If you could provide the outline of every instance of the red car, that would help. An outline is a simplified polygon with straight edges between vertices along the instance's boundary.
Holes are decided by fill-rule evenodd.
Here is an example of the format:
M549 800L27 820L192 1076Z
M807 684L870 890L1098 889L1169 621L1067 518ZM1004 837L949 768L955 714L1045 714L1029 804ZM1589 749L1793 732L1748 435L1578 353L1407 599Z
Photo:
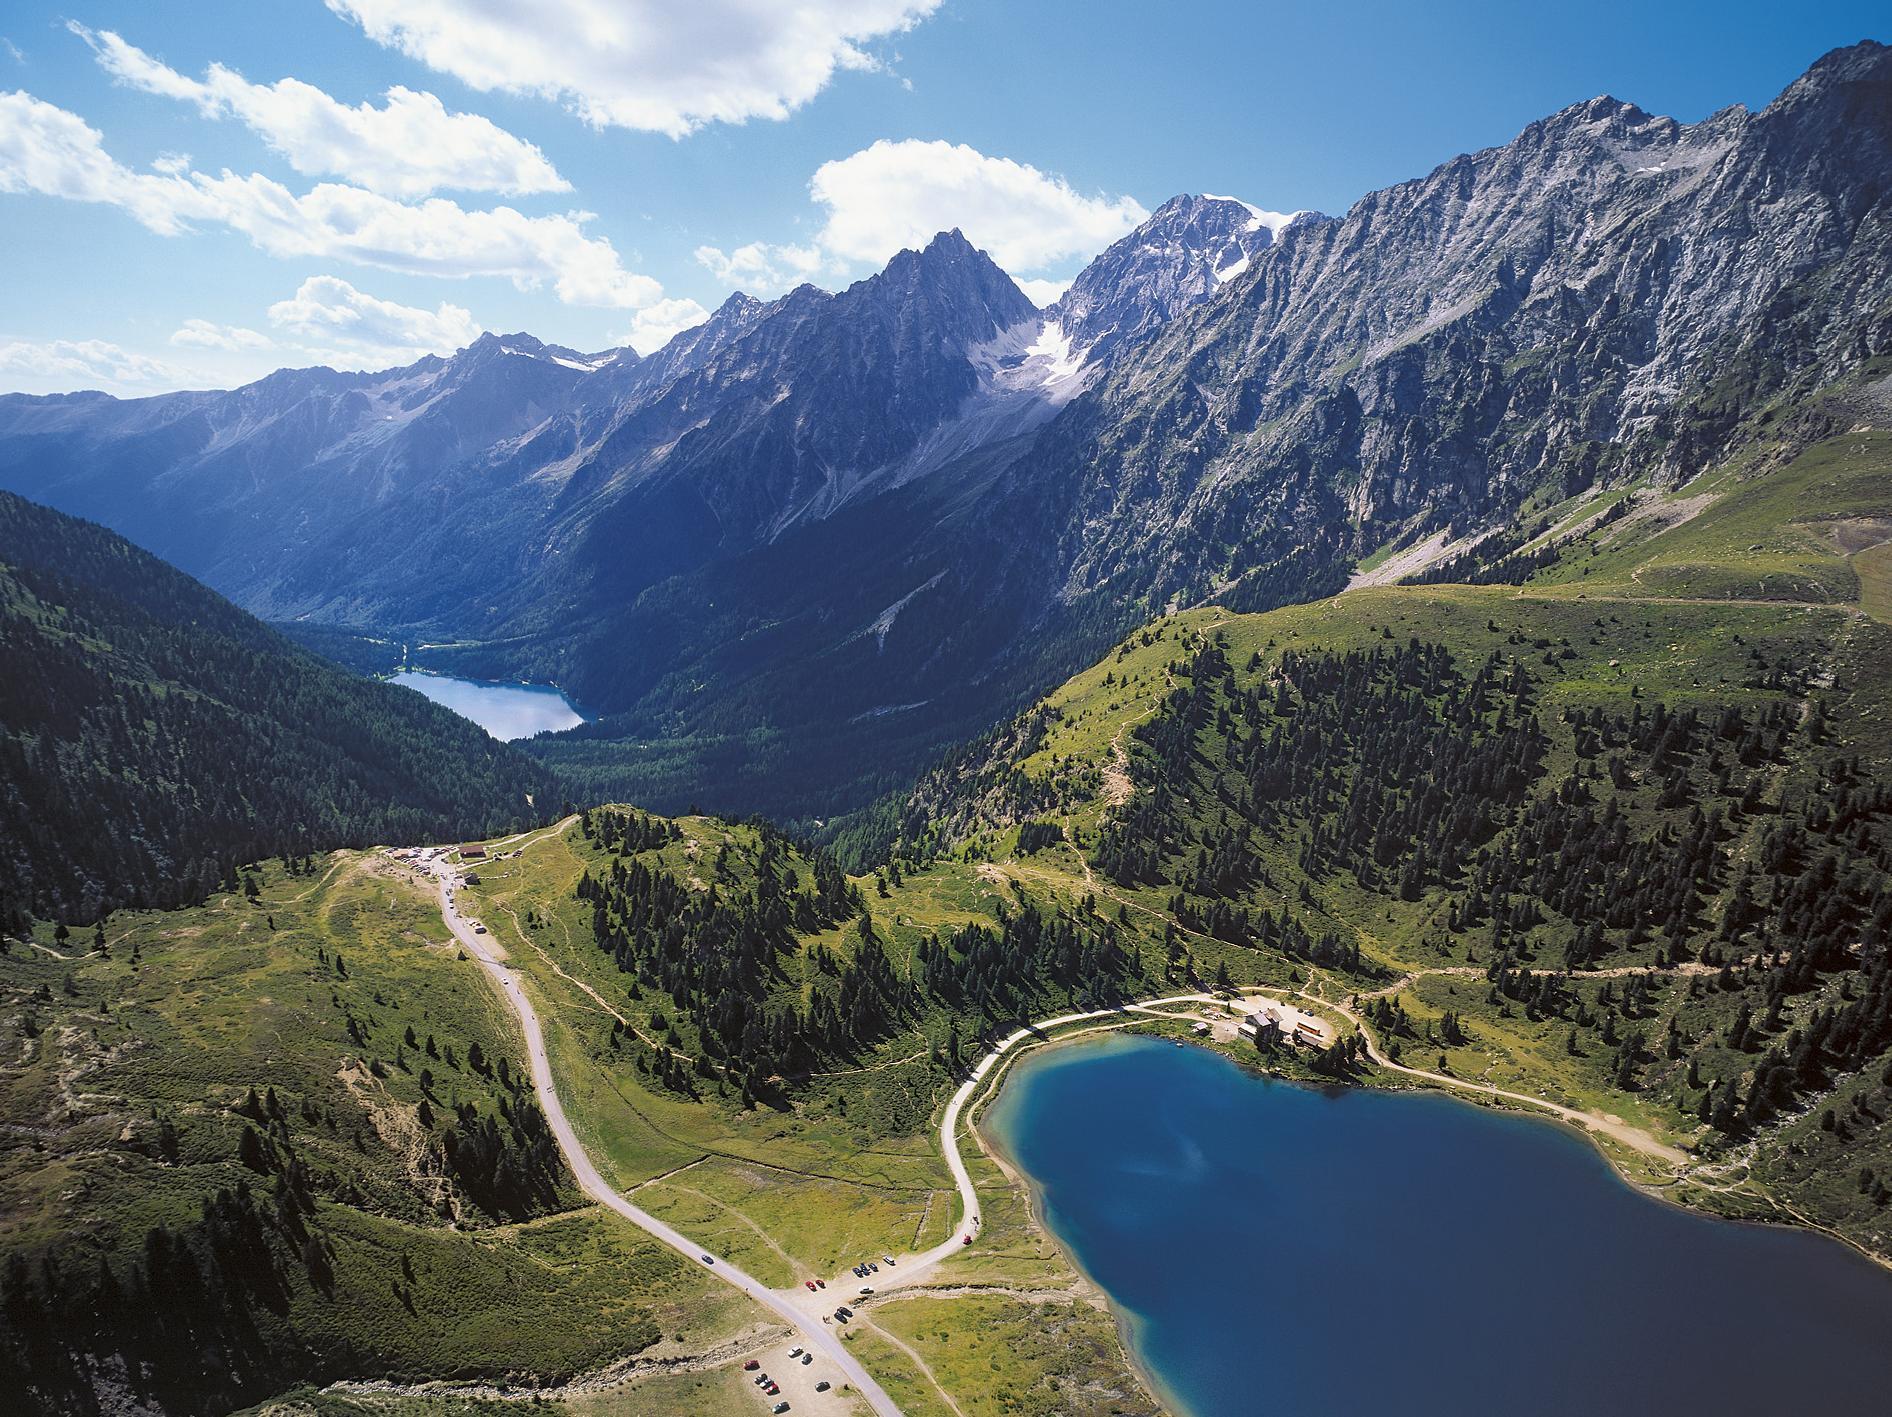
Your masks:
M743 1364L744 1371L755 1371L759 1370L759 1361L752 1359Z
M963 1236L962 1244L968 1246L973 1242L970 1235Z
M805 1287L811 1292L816 1291L816 1283L812 1280L804 1280Z

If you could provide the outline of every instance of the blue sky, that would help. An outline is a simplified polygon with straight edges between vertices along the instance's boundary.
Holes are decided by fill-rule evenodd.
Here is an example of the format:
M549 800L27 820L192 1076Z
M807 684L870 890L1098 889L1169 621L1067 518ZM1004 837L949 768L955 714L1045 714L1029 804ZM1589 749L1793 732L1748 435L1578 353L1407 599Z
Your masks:
M1178 191L1232 194L1268 209L1343 211L1362 194L1510 136L1535 117L1603 92L1691 121L1733 102L1759 107L1828 48L1892 34L1882 3L1760 4L1235 3L1133 0L616 0L535 0L509 19L491 0L14 1L0 23L0 388L42 392L94 386L125 394L240 382L286 363L378 367L461 344L481 329L526 331L582 349L658 342L739 287L768 296L803 278L837 288L939 227L956 223L1041 298L1147 211Z

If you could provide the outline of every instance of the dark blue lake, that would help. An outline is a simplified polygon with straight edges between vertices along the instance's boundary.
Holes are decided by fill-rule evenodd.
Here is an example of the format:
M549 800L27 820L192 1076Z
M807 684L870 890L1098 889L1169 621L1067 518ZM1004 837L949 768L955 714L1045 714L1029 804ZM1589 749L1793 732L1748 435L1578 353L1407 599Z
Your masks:
M1189 1417L1245 1417L1264 1412L1460 1417L1523 1415L1892 1413L1892 1277L1839 1244L1808 1233L1714 1221L1653 1200L1624 1185L1588 1143L1566 1130L1431 1095L1316 1089L1259 1078L1209 1051L1132 1037L1047 1049L1018 1065L984 1127L1039 1187L1048 1226L1114 1302L1139 1359L1170 1403Z

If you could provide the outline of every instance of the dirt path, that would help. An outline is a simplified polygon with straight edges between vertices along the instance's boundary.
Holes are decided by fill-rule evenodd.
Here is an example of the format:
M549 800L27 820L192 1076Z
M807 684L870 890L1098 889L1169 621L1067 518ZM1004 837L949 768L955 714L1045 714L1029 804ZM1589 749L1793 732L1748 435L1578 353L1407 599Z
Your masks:
M1422 1079L1433 1084L1513 1102L1544 1111L1584 1129L1604 1133L1628 1148L1665 1163L1679 1173L1693 1163L1691 1155L1614 1116L1584 1111L1529 1094L1507 1090L1494 1085L1411 1067L1392 1061L1379 1048L1366 1021L1347 1005L1323 998L1304 989L1301 996L1343 1015L1354 1025L1372 1062L1387 1071Z
M1618 979L1646 973L1654 978L1718 975L1724 965L1687 961L1680 964L1661 966L1650 964L1614 966L1598 969L1536 971L1576 981ZM1394 995L1429 977L1487 977L1488 969L1479 965L1425 967L1409 971L1394 982L1376 990L1358 992L1354 996L1362 1002ZM1727 962L1726 967L1738 969L1756 961L1760 956L1749 956Z
M958 1417L966 1417L965 1413L938 1379L924 1359L908 1344L884 1328L864 1316L858 1320L861 1326L870 1330L909 1359L946 1405Z
M790 1255L764 1230L751 1218L730 1204L693 1187L672 1181L663 1182L671 1189L691 1195L727 1213L749 1230L771 1251L779 1258L792 1274L804 1272L809 1267ZM641 1191L649 1188L654 1182L637 1187Z

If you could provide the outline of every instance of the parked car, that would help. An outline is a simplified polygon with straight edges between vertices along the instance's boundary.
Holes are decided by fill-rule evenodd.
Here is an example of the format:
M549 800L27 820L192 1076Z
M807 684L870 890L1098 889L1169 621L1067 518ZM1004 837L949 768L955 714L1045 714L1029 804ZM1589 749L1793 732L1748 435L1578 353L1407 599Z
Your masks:
M787 1413L790 1409L790 1404L786 1401L781 1401L776 1404L772 1410L776 1414Z
M799 1345L790 1349L788 1356L792 1359L801 1357L804 1351Z
M801 1356L800 1361L803 1366L807 1366L811 1364L814 1356L810 1353L805 1353Z
M815 1390L818 1392L824 1392L829 1390L830 1384L827 1380L823 1380L816 1383Z
M817 1286L814 1280L804 1280L805 1287L811 1292L815 1292Z
M754 1359L750 1359L743 1365L744 1371L754 1372L759 1370L759 1361Z

